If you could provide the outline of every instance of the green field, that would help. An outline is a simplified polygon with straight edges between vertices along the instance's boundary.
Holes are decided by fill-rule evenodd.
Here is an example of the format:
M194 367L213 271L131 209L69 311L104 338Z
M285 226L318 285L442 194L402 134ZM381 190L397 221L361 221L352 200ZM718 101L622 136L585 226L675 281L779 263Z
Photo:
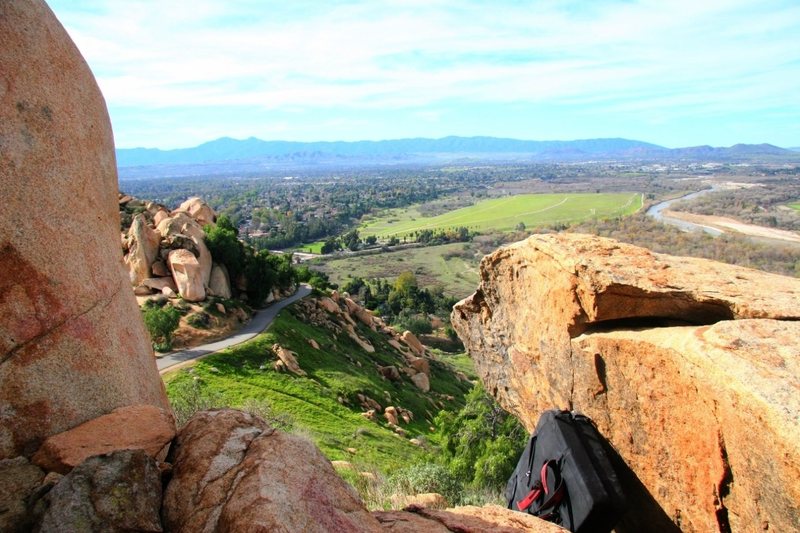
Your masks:
M443 245L408 249L374 255L340 258L329 260L316 260L312 263L314 269L322 271L329 275L332 282L342 285L351 277L360 277L365 279L380 278L385 279L391 283L401 272L408 271L413 272L423 287L442 286L445 294L461 298L467 296L475 291L479 281L477 265L482 253L466 251L471 247L463 242Z
M796 202L798 203L792 203L787 206L791 208L800 211L800 202Z
M603 219L631 214L642 208L642 195L638 193L576 193L572 194L527 194L484 200L474 205L433 217L422 217L415 207L391 210L381 216L366 222L360 229L362 237L374 235L380 238L395 236L402 238L424 229L439 230L463 226L473 231L511 231L521 222L528 228L583 221L593 218Z

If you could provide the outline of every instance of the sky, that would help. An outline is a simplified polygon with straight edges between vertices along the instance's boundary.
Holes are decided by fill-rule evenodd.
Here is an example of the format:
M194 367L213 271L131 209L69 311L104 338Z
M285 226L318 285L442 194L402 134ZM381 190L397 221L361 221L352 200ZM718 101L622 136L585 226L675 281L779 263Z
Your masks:
M479 135L535 140L566 140L621 136L671 147L765 142L785 147L800 147L800 0L495 0L491 1L391 0L340 1L336 0L49 0L49 4L87 60L107 101L117 147L185 148L221 137L300 141L366 140Z

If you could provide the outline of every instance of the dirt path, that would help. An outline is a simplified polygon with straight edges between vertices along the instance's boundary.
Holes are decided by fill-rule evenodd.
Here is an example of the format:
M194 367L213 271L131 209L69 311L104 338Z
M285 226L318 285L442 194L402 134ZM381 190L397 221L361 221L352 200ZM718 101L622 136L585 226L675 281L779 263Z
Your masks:
M795 232L750 224L744 223L734 219L720 216L704 215L667 210L663 212L664 216L679 219L699 226L713 228L723 232L732 232L754 237L785 241L795 243L800 243L800 236Z

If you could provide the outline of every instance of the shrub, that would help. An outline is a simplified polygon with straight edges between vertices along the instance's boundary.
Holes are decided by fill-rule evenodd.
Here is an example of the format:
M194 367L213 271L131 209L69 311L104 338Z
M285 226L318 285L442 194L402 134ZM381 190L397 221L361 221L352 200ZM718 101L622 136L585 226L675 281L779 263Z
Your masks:
M178 428L184 425L193 415L199 411L223 407L223 403L220 395L204 389L199 378L195 377L194 379L177 381L169 388L169 397L172 408L176 418L176 424Z
M151 338L154 348L158 351L169 351L172 347L172 334L178 327L181 315L176 309L171 306L166 306L162 308L154 307L147 307L143 312L143 319Z
M461 482L444 466L433 463L417 463L398 471L390 477L389 483L394 493L402 495L410 495L435 492L445 497L451 504L455 502L460 501L463 489Z
M467 402L464 408L456 414L443 411L435 418L435 425L440 428L439 436L443 454L451 472L459 479L475 488L485 487L491 489L495 489L504 485L514 469L520 453L527 441L527 433L515 418L504 411L485 391L480 384L473 388L467 396Z
M187 317L187 323L191 326L195 328L202 329L207 329L210 325L211 319L210 315L204 312L200 312L198 313L194 313Z

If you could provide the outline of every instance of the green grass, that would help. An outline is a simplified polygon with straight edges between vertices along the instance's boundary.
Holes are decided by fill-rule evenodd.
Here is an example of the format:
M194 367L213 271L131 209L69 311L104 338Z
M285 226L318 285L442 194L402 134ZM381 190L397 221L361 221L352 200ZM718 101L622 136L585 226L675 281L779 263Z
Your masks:
M788 207L800 211L800 202L798 202L796 203L788 204Z
M385 336L360 325L358 332L375 346L376 352L369 355L348 337L307 323L296 316L296 309L291 308L282 312L267 331L251 341L205 358L189 369L183 370L167 378L167 390L172 398L188 382L194 381L221 405L239 407L251 400L266 401L276 413L289 415L294 421L296 429L310 437L330 460L347 460L374 465L382 471L387 472L420 459L424 452L408 442L408 438L429 434L432 421L439 409L430 400L440 401L438 397L421 393L405 375L400 383L381 379L375 365L400 365L400 355L388 344ZM400 406L414 412L414 421L401 427L408 433L406 439L395 435L380 415L377 422L369 421L359 414L362 410L355 396L359 393L367 395L382 404ZM463 406L463 399L470 386L455 379L451 366L439 361L431 361L431 389L437 393L451 395L456 399L444 402L447 410L456 410ZM299 365L307 372L306 378L273 371L272 364L276 358L270 350L275 342L297 353ZM309 346L308 339L314 339L322 349L317 350ZM346 451L349 447L357 450L355 457Z
M642 195L638 193L577 193L573 194L527 194L484 200L474 205L433 217L422 217L416 207L391 210L363 225L360 230L362 236L375 235L380 238L395 236L401 238L425 229L437 230L464 226L474 231L511 231L521 222L528 228L581 221L593 218L609 218L634 213L642 207Z
M306 253L320 254L322 253L321 249L325 241L315 241L317 242L303 244L292 248L291 251Z
M332 282L342 285L351 277L360 277L365 279L380 278L393 282L402 271L413 271L421 286L427 287L442 286L445 294L461 298L473 293L479 282L478 269L480 254L476 256L468 253L457 255L464 252L465 243L454 243L445 245L407 249L399 251L366 256L318 260L313 263L315 269L323 271L330 276Z

